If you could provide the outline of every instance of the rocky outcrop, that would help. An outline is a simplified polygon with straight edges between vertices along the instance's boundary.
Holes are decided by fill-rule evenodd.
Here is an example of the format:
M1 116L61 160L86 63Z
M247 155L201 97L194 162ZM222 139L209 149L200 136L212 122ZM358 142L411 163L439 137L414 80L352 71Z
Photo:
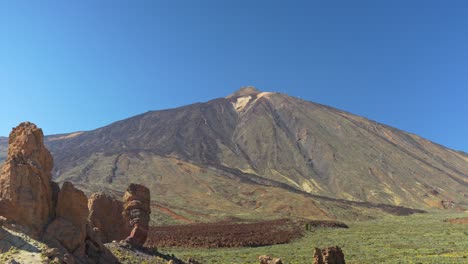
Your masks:
M104 243L123 240L128 244L132 246L142 247L146 240L148 235L150 215L150 190L143 185L131 183L127 189L123 197L123 202L118 200L111 194L102 192L91 195L88 201L89 215L88 219L96 237Z
M89 212L88 207L88 200L84 192L76 188L69 182L65 182L57 194L55 210L55 218L48 226L43 239L52 245L59 249L60 253L58 259L65 263L118 263L118 261L104 245L96 231L88 221Z
M455 202L452 200L443 200L442 199L441 204L444 209L451 209L455 207Z
M99 192L91 195L88 200L89 216L88 220L93 228L96 228L95 231L103 243L113 242L114 240L119 241L125 239L131 231L128 223L123 216L123 202L117 199L111 194L103 192Z
M332 246L334 247L327 247L323 249L315 248L313 264L345 264L344 254L343 253L340 247L336 246Z
M124 212L123 214L125 219L129 224L131 228L130 235L124 240L128 243L134 246L143 246L147 238L148 234L150 215L151 212L150 207L150 192L148 188L142 185L131 183L127 189L124 195Z
M23 232L27 236L40 239L49 246L53 246L54 250L49 252L47 256L50 260L60 263L118 263L118 261L106 247L102 244L92 228L88 224L88 199L82 191L77 189L70 182L65 182L61 189L56 182L51 181L51 172L53 165L53 160L51 154L44 146L42 130L32 123L26 122L14 128L10 135L9 142L8 157L1 169L0 180L0 222Z
M8 222L14 223L22 226L28 234L36 238L40 237L43 232L45 227L54 215L54 211L52 197L51 172L53 165L53 159L50 153L44 145L43 138L44 138L42 130L31 123L25 121L11 131L9 139L9 146L7 159L1 168L0 175L0 215L6 217Z

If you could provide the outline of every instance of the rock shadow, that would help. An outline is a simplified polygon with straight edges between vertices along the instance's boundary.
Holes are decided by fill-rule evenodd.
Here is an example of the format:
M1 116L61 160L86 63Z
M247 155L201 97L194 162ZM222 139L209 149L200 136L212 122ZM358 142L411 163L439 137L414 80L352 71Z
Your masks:
M8 251L12 248L17 248L15 249L27 251L33 253L39 253L41 252L40 248L37 247L32 244L28 241L23 238L23 237L16 235L1 227L0 228L0 253L3 253Z

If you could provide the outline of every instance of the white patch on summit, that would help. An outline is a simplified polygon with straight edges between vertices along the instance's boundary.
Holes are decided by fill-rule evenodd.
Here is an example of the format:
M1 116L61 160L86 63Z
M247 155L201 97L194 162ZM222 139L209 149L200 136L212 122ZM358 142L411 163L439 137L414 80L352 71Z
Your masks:
M251 99L253 97L249 96L245 96L243 97L238 97L236 101L232 103L234 108L237 112L241 112L246 106Z
M252 96L248 95L249 96L245 96L237 97L235 102L232 102L232 104L235 110L239 113L245 109L248 105L252 105L256 103L259 99L264 97L267 98L271 95L275 93L272 92L263 92L256 94L256 98L251 103ZM248 103L251 102L250 104Z
M262 92L257 95L257 99L261 98L265 96L268 96L274 93L272 92Z

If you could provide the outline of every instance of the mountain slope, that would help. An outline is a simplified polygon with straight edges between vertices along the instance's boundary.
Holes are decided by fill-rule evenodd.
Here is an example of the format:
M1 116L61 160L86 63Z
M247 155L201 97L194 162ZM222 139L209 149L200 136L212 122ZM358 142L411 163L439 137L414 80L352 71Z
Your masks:
M260 92L249 86L227 97L168 110L148 112L92 131L62 135L48 136L47 143L56 160L55 177L60 181L69 180L91 190L105 188L116 190L132 181L141 181L148 185L158 197L157 206L164 208L170 217L190 221L197 218L224 215L240 216L252 212L273 215L277 213L314 217L337 217L341 214L350 214L354 209L345 210L335 201L327 201L326 197L348 200L399 205L418 208L439 207L441 200L454 200L460 206L468 206L468 158L464 153L454 151L411 134L340 110L277 93ZM306 198L308 193L325 197ZM311 208L303 211L304 203ZM366 215L360 206L359 214Z

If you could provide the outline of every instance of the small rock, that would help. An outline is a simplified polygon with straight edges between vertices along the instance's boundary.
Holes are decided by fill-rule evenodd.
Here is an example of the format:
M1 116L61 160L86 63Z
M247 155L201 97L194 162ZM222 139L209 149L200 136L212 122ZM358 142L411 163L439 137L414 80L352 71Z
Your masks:
M332 246L334 247L327 247L323 249L315 248L314 257L314 264L345 264L344 254L343 253L340 247L336 246Z
M55 248L51 248L47 249L44 253L45 256L49 258L55 256L56 256L60 254L59 249Z
M272 264L283 264L281 259L279 258L273 258L273 260L269 263Z
M5 217L1 216L0 217L0 227L4 225L5 222L6 224L7 219Z
M444 209L450 209L455 207L455 204L453 200L443 200L442 199L441 204Z
M67 253L66 253L63 258L64 263L67 264L75 264L75 258L71 255Z
M201 264L201 263L192 258L190 258L185 262L188 264Z
M279 258L273 258L267 255L262 255L258 257L260 264L282 264L282 260Z
M258 257L258 258L260 262L258 263L263 264L269 264L272 259L270 256L264 255L262 255Z

